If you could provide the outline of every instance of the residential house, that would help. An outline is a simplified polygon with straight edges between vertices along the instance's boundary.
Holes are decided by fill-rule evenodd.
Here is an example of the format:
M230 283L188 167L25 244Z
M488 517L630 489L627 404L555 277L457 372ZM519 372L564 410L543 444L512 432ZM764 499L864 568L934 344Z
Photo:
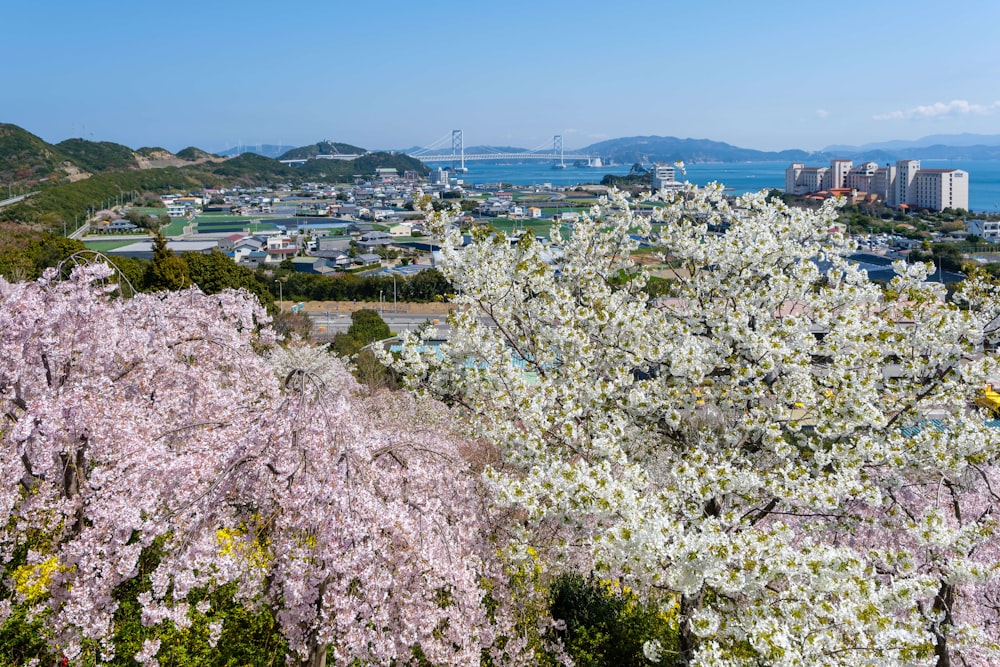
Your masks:
M375 248L381 246L387 245L392 243L393 237L387 233L379 231L372 231L361 235L358 241L358 245L365 248Z
M122 233L130 233L138 231L138 227L127 220L123 219L107 220L101 221L95 224L94 229L97 233L109 234Z
M295 240L285 236L276 235L268 237L266 245L263 249L267 256L267 264L280 264L283 260L295 257L298 251L297 244Z
M1000 222L994 220L970 219L967 223L968 234L977 236L990 243L996 243L1000 242Z
M219 250L230 255L235 251L236 244L243 240L244 236L241 234L233 234L219 239L218 244Z

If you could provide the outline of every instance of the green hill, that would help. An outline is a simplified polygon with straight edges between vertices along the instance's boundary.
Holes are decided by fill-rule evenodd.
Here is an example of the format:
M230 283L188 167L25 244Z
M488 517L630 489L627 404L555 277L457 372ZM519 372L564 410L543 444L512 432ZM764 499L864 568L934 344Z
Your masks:
M203 150L193 146L183 149L175 154L178 157L188 161L193 161L215 157L211 154Z
M64 180L71 174L80 171L70 161L68 157L60 152L57 148L18 126L12 124L0 123L0 182L16 185L36 186L42 184Z
M430 169L425 164L414 158L398 153L379 152L366 154L356 160L310 160L304 164L293 169L297 176L296 180L305 181L310 180L340 182L350 182L354 175L367 176L373 176L378 168L396 168L400 174L408 170L414 171L423 176L429 175Z
M280 160L293 159L309 159L314 158L319 155L364 155L367 151L363 148L344 143L324 141L318 143L293 149L288 151L279 157Z
M15 205L0 208L0 221L19 222L35 229L49 230L62 233L64 223L72 225L83 220L89 210L99 210L124 195L140 196L147 193L183 192L213 185L220 181L218 177L202 172L173 167L155 169L132 170L95 175L91 178L44 188L35 195Z
M401 174L408 170L414 171L423 176L427 176L430 172L430 168L419 160L401 153L379 152L367 154L353 161L355 173L366 175L373 174L377 168L396 168Z
M205 187L264 186L279 182L298 183L309 181L350 182L357 175L371 178L379 167L428 175L430 169L418 160L401 153L366 153L360 147L322 142L310 148L318 155L319 151L364 154L356 160L311 159L299 167L290 167L274 159L249 152L223 161L195 147L187 148L175 155L161 148L141 148L135 151L119 144L72 139L53 146L15 125L0 124L0 181L41 190L36 195L20 203L0 209L0 220L24 224L33 229L61 233L66 225L77 225L91 211L98 210L120 199L169 192L183 192Z
M160 147L141 147L134 152L143 157L151 158L152 157L157 157L163 154L169 154L169 151Z
M187 171L206 170L210 173L222 178L222 183L250 186L255 185L263 185L280 181L298 180L295 176L296 170L283 164L277 160L252 153L244 153L238 156L216 164L193 165L183 169Z
M92 173L103 173L111 171L121 171L139 168L134 152L126 146L111 142L95 142L80 138L63 140L55 146L61 153L67 156L80 167Z

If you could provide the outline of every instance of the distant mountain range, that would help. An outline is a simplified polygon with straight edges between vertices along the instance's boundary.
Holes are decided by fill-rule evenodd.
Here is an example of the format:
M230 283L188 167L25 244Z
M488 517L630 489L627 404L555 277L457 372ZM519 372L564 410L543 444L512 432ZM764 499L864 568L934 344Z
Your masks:
M744 148L717 141L666 136L639 136L610 139L579 148L567 149L567 152L592 154L618 164L624 164L683 161L688 163L711 162L763 162L770 161L823 163L836 158L883 163L904 159L941 159L986 160L1000 159L1000 135L957 134L953 135L933 135L915 140L898 140L867 144L859 146L831 145L818 152L793 149L778 151L766 151ZM466 146L465 154L497 152L513 153L528 152L530 149L508 146ZM452 153L450 147L425 151L426 155L446 155ZM398 151L409 154L424 151L419 147L412 147Z
M816 155L802 150L790 150L771 152L737 147L723 142L701 139L653 136L637 136L606 140L572 151L596 155L620 164L685 161L689 163L706 162L796 161L804 160Z
M682 139L674 137L644 136L613 139L596 143L574 151L598 155L621 164L683 161L688 163L703 162L797 161L801 162L822 163L836 158L883 163L904 159L938 159L991 160L1000 159L1000 135L959 134L955 135L934 135L911 141L890 141L859 146L829 146L820 151L787 150L772 152L742 148L725 143L703 139Z
M238 174L242 180L264 179L270 177L289 180L343 178L355 173L368 173L379 165L427 172L427 167L405 155L421 151L418 147L394 152L371 152L355 145L327 140L300 147L268 144L230 149L214 155L192 146L173 154L159 147L132 149L121 144L75 139L50 144L16 125L0 123L0 184L54 184L85 179L94 175L168 167L195 168L231 178ZM656 136L640 136L611 139L566 151L594 155L618 164L684 161L688 163L715 162L794 161L823 164L834 158L883 163L904 159L1000 160L1000 135L957 134L929 136L915 140L897 140L859 145L831 145L820 151L787 150L779 151L759 151L712 140ZM494 152L519 153L531 150L512 146L472 146L465 149L467 154ZM355 161L314 160L318 155L362 155ZM275 159L308 159L306 164L292 171ZM449 154L451 148L440 148L427 154ZM249 159L231 163L238 154ZM262 161L253 161L249 157L260 157Z
M246 145L230 148L217 154L224 157L229 157L247 153L259 155L275 159L308 159L321 155L354 154L364 155L368 150L349 144L324 140L314 144L298 147L294 146L266 144L254 145Z
M880 150L893 151L937 146L960 147L989 146L1000 146L1000 134L990 135L963 133L962 134L938 135L931 135L915 140L895 140L865 144L860 146L842 145L832 145L823 149L824 152L837 152L841 151L860 152Z
M271 158L277 159L288 151L297 148L294 146L266 144L261 144L257 145L243 145L226 149L216 154L223 157L230 157L246 153L251 153Z

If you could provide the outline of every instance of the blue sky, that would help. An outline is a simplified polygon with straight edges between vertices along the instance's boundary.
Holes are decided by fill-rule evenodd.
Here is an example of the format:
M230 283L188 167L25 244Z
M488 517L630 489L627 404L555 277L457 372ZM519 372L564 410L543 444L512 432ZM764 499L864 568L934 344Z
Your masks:
M47 2L10 2L1 14L0 122L14 123L53 143L73 137L176 150L192 145L214 152L242 143L304 145L328 138L372 149L426 146L462 128L466 144L541 146L560 133L569 149L607 138L642 135L706 138L750 148L774 150L914 138L941 133L1000 133L1000 59L996 47L1000 2L983 0L841 3L839 10L803 2L724 0L619 2L520 0L497 2L304 1L94 2L51 0Z

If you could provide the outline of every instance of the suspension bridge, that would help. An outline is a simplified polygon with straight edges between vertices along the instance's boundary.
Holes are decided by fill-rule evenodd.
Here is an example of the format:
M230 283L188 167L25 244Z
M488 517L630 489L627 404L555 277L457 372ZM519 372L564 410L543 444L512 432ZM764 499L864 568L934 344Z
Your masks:
M407 154L425 163L451 163L453 170L466 171L465 162L470 161L495 160L541 160L554 161L555 168L565 168L567 161L574 163L585 163L589 166L603 166L600 156L564 152L562 135L554 135L551 146L547 143L530 150L514 152L486 147L481 147L482 152L467 154L464 148L463 130L453 130L450 135L451 145L451 152L442 152L443 147L446 151L449 135L445 135L429 146Z

